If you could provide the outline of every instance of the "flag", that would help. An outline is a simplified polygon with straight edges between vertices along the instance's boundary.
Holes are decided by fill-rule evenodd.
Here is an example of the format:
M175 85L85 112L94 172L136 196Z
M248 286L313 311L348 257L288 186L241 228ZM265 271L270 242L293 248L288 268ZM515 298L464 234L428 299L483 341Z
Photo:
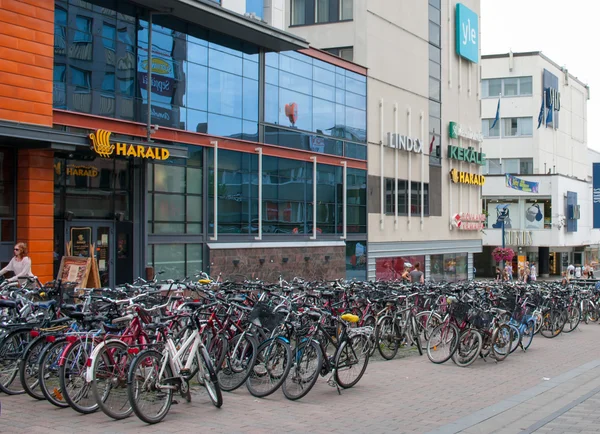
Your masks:
M553 105L552 100L548 109L548 113L546 119L546 124L553 123L553 114L554 108L553 110Z
M501 99L499 96L497 107L497 109L494 121L490 128L491 129L493 129L496 125L499 120L500 116L500 103Z
M539 114L538 117L538 124L537 128L539 129L543 121L544 117L544 96L542 96L542 101Z
M435 134L434 136L433 134L432 139L429 146L429 155L433 154L432 153L434 143L435 139Z

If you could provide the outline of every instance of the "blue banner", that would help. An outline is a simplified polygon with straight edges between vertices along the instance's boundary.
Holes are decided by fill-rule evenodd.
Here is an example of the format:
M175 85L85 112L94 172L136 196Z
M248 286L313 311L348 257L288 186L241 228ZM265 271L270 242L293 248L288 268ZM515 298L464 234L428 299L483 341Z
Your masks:
M526 192L535 193L539 193L539 183L537 182L527 181L517 177L507 174L506 175L506 186L513 189Z
M593 228L600 228L600 163L593 163Z

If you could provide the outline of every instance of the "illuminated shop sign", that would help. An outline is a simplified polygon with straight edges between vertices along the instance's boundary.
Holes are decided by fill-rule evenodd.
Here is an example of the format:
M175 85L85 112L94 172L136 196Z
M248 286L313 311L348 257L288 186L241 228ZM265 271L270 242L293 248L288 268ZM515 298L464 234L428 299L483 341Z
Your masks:
M485 182L485 177L482 175L475 174L467 172L458 171L455 169L450 170L450 177L453 183L483 186Z
M406 136L395 133L388 132L386 146L403 150L410 152L421 153L423 152L423 148L422 141L419 139Z
M460 230L471 231L477 231L483 229L486 218L485 214L463 213L456 213L452 218L452 225Z
M108 158L114 155L117 156L142 158L146 159L163 160L168 159L170 154L168 149L159 147L153 147L149 146L120 143L111 143L110 140L111 132L104 130L98 130L94 133L91 133L89 136L92 142L92 147L95 152L102 157Z
M483 142L483 135L481 132L473 131L472 129L464 127L456 122L449 122L449 127L448 131L449 133L449 137L455 139L462 138L479 142Z
M485 153L481 152L476 152L474 148L470 147L466 148L462 148L454 145L448 145L448 158L469 163L475 163L483 166L486 162Z
M476 13L461 3L457 3L456 6L456 24L456 51L458 55L474 63L478 63L479 53L479 39L478 16Z

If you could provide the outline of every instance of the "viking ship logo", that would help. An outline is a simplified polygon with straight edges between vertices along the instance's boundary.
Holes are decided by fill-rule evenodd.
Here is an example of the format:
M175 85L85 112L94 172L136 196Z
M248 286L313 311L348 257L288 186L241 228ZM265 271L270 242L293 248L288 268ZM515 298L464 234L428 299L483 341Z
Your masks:
M94 133L91 133L89 136L92 142L94 151L99 155L106 158L110 157L114 153L115 146L110 143L111 132L104 130L98 130Z

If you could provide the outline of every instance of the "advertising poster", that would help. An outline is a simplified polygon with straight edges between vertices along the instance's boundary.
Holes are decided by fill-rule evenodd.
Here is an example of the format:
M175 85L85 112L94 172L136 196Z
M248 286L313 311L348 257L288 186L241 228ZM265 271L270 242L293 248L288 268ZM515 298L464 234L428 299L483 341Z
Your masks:
M71 230L71 256L86 257L90 257L90 250L92 230L91 227L72 227Z
M535 204L526 204L525 213L525 229L544 229L544 208L543 204L533 203Z
M504 218L504 225L505 229L512 229L511 211L516 211L518 204L514 203L489 203L488 206L488 228L501 229L502 227L502 218Z

